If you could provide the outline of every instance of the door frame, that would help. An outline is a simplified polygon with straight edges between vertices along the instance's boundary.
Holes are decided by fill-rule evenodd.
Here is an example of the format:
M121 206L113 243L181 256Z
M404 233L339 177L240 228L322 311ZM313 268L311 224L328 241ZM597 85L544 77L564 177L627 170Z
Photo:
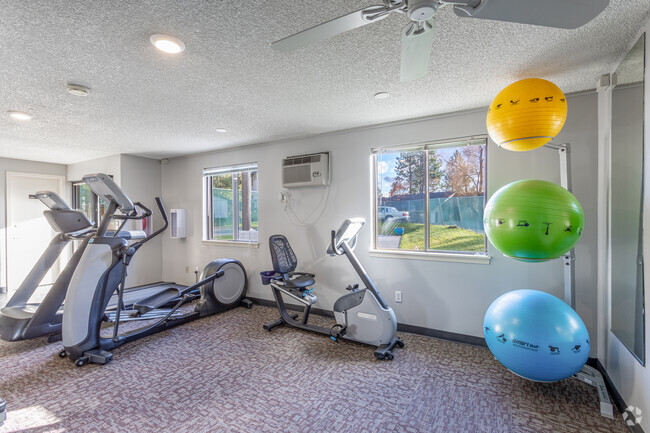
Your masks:
M59 190L63 198L66 199L66 190L65 186L66 182L66 177L63 175L55 175L32 172L24 172L6 171L5 194L5 226L2 249L0 247L1 262L0 276L4 284L4 288L7 294L9 292L8 281L8 242L10 222L9 219L9 208L11 201L11 192L12 180L25 177L38 177L46 179L50 179L59 180Z

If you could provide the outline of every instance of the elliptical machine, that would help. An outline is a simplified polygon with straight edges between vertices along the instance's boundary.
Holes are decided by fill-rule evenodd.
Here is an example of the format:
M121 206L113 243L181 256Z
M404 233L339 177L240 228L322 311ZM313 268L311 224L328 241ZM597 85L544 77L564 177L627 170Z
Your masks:
M146 286L146 290L126 289L125 284L128 265L141 246L164 231L168 225L167 215L161 200L157 196L155 200L165 225L138 242L129 245L125 240L108 234L107 230L112 220L121 220L123 225L129 220L139 220L149 216L153 213L141 203L133 203L109 176L102 173L83 176L83 180L98 196L110 202L95 235L89 241L88 245L72 278L64 306L62 335L64 348L59 355L63 357L69 356L78 367L90 362L102 364L108 363L112 358L111 350L124 344L203 317L230 309L243 304L250 309L251 302L244 299L247 287L246 273L242 263L229 259L214 260L204 268L200 281L189 287L168 283ZM118 333L120 321L151 320L155 323L123 334ZM103 320L114 321L112 337L108 338L100 335ZM178 311L179 307L198 299L193 312L182 313ZM115 291L117 295L115 311L105 312ZM130 308L126 308L125 295L142 294L140 299L132 299L128 302Z
M386 304L353 252L356 245L358 233L365 223L363 218L345 219L338 231L332 230L330 246L327 251L332 257L345 254L366 287L360 290L358 284L347 286L349 293L342 296L334 303L333 312L337 323L330 328L321 327L308 323L311 306L318 300L310 287L315 284L314 274L295 271L297 263L297 259L286 237L282 235L272 235L269 240L274 272L261 272L262 284L270 284L281 318L263 325L267 332L282 324L297 328L328 335L335 342L341 339L354 341L378 347L373 356L380 360L393 360L392 350L396 347L404 347L403 341L396 336L397 322L393 310ZM283 294L304 305L301 319L297 320L298 314L288 312L283 299Z

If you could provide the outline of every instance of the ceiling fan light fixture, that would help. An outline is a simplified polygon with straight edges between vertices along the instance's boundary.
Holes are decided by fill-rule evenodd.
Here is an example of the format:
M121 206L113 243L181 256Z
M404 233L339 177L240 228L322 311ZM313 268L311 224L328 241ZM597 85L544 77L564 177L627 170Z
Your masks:
M6 112L9 116L11 118L14 120L23 121L28 121L32 119L33 117L34 116L28 113L15 110L10 110Z
M184 42L177 38L168 35L158 34L154 34L149 39L152 44L158 49L166 53L173 54L177 54L185 50L185 46Z
M413 21L425 21L431 19L435 14L439 6L438 0L410 0L408 8L408 14L409 18Z

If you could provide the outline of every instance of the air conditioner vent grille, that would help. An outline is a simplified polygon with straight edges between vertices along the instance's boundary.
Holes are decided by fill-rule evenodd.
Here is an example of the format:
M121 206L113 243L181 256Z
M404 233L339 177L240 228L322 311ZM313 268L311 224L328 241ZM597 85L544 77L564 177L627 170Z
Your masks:
M283 170L282 175L283 187L329 185L329 153L321 153L319 154L304 155L287 157L282 160L282 164Z

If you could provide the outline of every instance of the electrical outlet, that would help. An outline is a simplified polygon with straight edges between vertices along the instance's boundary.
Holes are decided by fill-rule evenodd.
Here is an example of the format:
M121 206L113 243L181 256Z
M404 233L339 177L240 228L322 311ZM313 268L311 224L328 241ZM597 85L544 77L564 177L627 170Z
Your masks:
M186 266L185 268L185 272L188 273L189 273L189 266Z
M400 291L395 291L395 302L400 303L402 302L402 292Z

